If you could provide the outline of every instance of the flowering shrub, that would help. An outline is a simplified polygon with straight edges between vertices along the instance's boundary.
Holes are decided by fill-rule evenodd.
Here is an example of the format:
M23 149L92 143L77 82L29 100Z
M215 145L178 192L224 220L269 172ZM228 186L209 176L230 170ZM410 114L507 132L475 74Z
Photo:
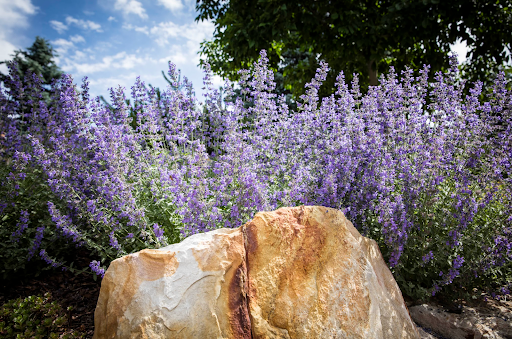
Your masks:
M503 294L509 293L503 285L512 280L512 203L510 170L512 154L511 94L502 73L492 89L485 94L480 83L473 84L469 96L463 96L464 82L459 79L455 58L447 74L437 73L433 83L428 83L428 67L424 67L416 77L411 69L403 73L400 80L393 70L363 96L356 77L349 88L342 73L338 76L336 95L319 99L318 91L328 72L328 64L322 63L314 79L309 83L296 112L290 112L283 97L274 96L273 72L268 70L266 54L262 50L260 59L251 70L241 71L240 88L245 99L233 98L233 89L228 83L226 106L222 104L219 93L211 89L209 68L204 79L209 91L202 110L198 108L187 79L184 93L175 89L181 86L173 64L168 73L176 84L163 93L147 92L139 78L132 90L136 123L129 120L123 90L111 91L111 109L89 98L86 79L79 92L68 75L55 85L54 105L48 108L42 100L24 100L34 107L19 119L13 118L17 112L27 112L16 105L26 95L37 97L38 80L34 78L31 87L12 93L2 93L3 163L5 174L1 189L3 198L1 213L2 226L9 229L9 240L2 232L3 241L14 243L23 241L24 258L39 257L50 265L66 267L65 257L59 258L55 240L59 239L73 246L84 246L99 257L90 264L90 270L101 276L110 261L122 255L148 247L157 247L179 241L189 235L221 227L239 227L258 211L299 204L320 205L341 209L361 232L377 241L404 294L419 298L440 293L472 291L474 287L493 289ZM43 193L36 202L29 199L36 186ZM19 81L11 71L12 81Z

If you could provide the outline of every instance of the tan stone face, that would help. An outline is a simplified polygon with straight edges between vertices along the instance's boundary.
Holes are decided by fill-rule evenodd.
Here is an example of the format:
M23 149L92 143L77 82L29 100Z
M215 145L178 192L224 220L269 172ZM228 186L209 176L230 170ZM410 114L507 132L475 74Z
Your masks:
M274 212L258 214L242 228L246 239L249 286L249 302L254 338L371 338L403 337L402 332L412 334L404 337L416 337L415 329L408 316L401 294L375 243L363 237L359 233L340 211L321 207L281 208ZM378 306L384 300L388 306Z
M201 237L156 250L146 250L115 260L108 269L103 281L95 316L95 338L246 338L250 337L250 322L245 297L240 288L246 284L245 253L242 234L238 229L232 230L222 229Z
M132 301L135 295L139 290L141 284L146 281L154 281L166 276L172 276L176 271L179 265L174 252L146 249L135 254L126 256L118 259L113 262L107 271L103 279L97 308L95 314L95 319L104 319L106 332L102 333L105 337L111 338L115 337L119 322L123 321L125 312Z

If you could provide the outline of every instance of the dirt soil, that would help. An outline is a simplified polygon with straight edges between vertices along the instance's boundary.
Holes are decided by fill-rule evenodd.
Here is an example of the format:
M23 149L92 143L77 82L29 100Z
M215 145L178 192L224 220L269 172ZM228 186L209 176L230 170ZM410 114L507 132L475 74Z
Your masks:
M101 284L101 280L94 281L91 274L84 274L76 275L69 272L59 271L46 271L38 277L14 283L7 283L0 280L0 306L9 300L16 299L20 297L24 298L33 295L43 295L47 292L51 292L51 301L56 301L65 311L67 307L71 306L74 308L68 314L68 323L62 327L68 330L79 331L85 333L87 338L92 338L94 330L94 313L99 294ZM87 254L83 254L80 259L82 265L86 265L90 261Z

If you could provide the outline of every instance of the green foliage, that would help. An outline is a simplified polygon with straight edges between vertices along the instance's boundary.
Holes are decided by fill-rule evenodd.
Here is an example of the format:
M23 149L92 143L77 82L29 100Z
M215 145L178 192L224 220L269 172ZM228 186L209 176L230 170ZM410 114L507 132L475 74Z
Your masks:
M68 316L65 311L69 313L73 308L68 306L67 311L63 310L61 306L54 301L51 301L51 295L47 293L43 296L32 296L11 300L4 304L0 309L0 339L17 338L21 339L38 338L85 338L85 334L80 332L65 329L65 327L68 323Z
M471 80L491 81L490 76L497 73L498 68L510 59L506 52L511 50L512 22L512 2L508 0L489 2L460 0L452 1L424 0L390 0L374 2L342 1L252 1L232 0L228 1L202 0L197 2L196 8L199 13L195 20L214 20L216 28L213 41L202 42L201 53L216 74L235 80L239 78L237 71L251 66L257 59L261 49L267 50L271 68L283 75L278 86L290 91L296 99L303 93L304 84L314 76L320 58L325 60L332 69L321 91L322 96L334 93L335 77L343 70L349 82L353 73L359 74L363 91L371 84L376 84L378 73L386 72L392 64L399 72L407 65L417 68L429 63L432 71L447 69L450 45L458 41L464 41L470 50L467 63L463 67L466 77Z
M158 247L179 242L185 238L180 232L183 227L182 218L177 212L175 207L158 185L160 178L157 170L154 166L153 171L149 173L136 184L135 195L137 201L137 205L144 209L145 213L145 217L153 223L157 223L164 231L164 235L167 240L163 242L159 242L151 237L148 240L153 247ZM146 247L139 247L139 250ZM135 241L133 238L129 241ZM136 251L136 247L134 247L134 252ZM145 243L141 245L147 246Z
M19 182L19 189L13 183L5 180L13 169L8 162L0 161L0 176L2 183L0 187L0 195L13 197L14 207L10 205L6 206L0 214L0 278L4 280L14 280L28 276L37 276L43 271L51 268L39 258L39 249L35 250L29 261L29 253L35 242L34 238L38 227L45 226L44 237L42 241L43 248L50 248L51 252L59 257L69 256L75 246L58 236L48 211L47 201L58 201L48 186L45 180L41 180L42 172L37 168L30 167L25 170L26 178ZM19 228L18 224L22 211L27 211L29 215L28 226L19 237L12 237Z

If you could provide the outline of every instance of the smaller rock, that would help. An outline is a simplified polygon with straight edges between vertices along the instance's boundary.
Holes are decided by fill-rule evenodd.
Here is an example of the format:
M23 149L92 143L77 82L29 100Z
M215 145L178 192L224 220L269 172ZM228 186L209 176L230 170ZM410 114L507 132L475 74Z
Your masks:
M435 336L425 331L422 327L418 326L417 325L417 329L421 339L438 339Z
M449 313L441 307L433 305L422 304L420 305L409 307L409 311L412 319L419 325L425 328L429 328L440 335L447 338L454 339L464 339L469 338L478 339L482 338L495 339L505 339L512 338L512 324L496 315L489 315L481 314L471 307L464 307L463 311L459 314Z

